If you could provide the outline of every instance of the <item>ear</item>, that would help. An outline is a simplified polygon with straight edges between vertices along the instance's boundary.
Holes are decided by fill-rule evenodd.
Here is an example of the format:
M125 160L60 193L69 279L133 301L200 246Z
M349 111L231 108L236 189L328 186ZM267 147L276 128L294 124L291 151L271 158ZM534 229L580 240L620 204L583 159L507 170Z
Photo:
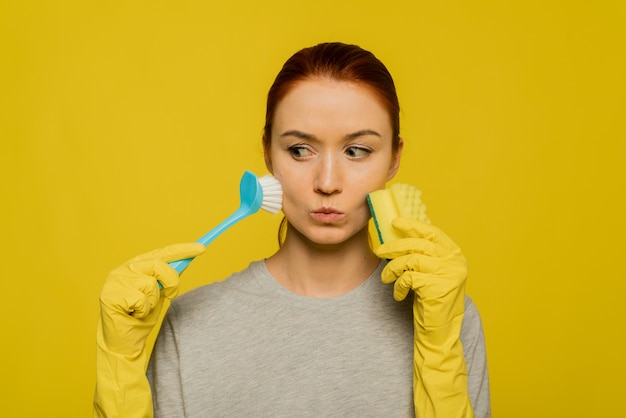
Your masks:
M271 158L266 152L264 156L265 164L265 165L269 173L273 175L273 169L272 165Z
M273 175L273 168L271 158L270 146L264 146L264 157L265 165L269 173Z
M401 157L404 143L402 138L399 139L397 150L393 153L392 158L391 164L388 172L387 181L391 180L397 173L399 169L400 165Z

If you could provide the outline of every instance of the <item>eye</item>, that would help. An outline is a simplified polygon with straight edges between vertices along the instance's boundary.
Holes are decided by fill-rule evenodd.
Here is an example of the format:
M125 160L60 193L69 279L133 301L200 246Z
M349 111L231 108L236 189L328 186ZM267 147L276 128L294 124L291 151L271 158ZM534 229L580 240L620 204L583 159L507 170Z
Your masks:
M289 153L296 159L303 159L309 157L312 153L312 151L305 146L303 145L293 145L288 148Z
M352 158L363 158L367 156L373 152L369 149L361 146L350 146L345 151L348 156Z

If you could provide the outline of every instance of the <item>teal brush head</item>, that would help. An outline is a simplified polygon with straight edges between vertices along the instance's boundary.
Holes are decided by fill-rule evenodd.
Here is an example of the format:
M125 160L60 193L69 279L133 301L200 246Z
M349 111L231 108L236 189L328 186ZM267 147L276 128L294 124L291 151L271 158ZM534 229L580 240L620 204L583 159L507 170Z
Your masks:
M250 214L256 213L259 209L263 209L271 213L277 214L280 210L282 205L282 189L280 183L273 177L269 175L259 178L249 171L245 171L240 182L240 211L242 209Z
M279 182L272 175L267 175L259 178L250 171L245 171L240 182L240 207L230 216L212 230L196 241L207 246L216 238L227 229L239 221L250 215L255 213L262 209L275 214L279 212L282 206L282 188ZM193 258L175 261L168 263L180 274L189 264Z

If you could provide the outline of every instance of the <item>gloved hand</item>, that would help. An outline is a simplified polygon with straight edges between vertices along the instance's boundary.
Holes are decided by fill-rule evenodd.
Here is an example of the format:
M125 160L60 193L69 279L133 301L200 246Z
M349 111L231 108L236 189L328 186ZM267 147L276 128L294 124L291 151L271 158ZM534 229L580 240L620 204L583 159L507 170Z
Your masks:
M395 218L391 225L404 237L383 244L375 250L378 257L392 259L382 271L382 281L388 284L394 282L394 298L399 301L405 299L410 290L414 291L413 313L414 317L414 399L416 416L420 418L443 417L450 418L474 416L468 393L466 364L460 338L460 333L464 312L465 283L467 275L466 261L459 247L438 228L420 221L406 218Z
M146 375L146 370L152 347L147 341L159 321L165 302L175 297L179 290L179 275L167 262L198 256L205 251L205 246L197 242L174 245L136 257L111 271L104 284L100 296L101 317L97 327L96 382L96 389L94 401L94 417L121 417L128 418L153 416L151 391ZM157 279L164 288L159 290Z

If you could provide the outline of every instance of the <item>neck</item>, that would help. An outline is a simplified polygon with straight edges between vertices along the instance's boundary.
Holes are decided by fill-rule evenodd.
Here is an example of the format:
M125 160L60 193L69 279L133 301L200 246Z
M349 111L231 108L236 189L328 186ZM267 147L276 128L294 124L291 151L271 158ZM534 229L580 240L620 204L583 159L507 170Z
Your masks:
M316 298L325 298L337 296L347 293L362 284L373 272L377 267L380 261L372 252L369 245L367 227L345 242L333 245L321 245L313 243L304 237L292 228L288 228L284 244L273 256L266 260L266 265L270 273L282 286L295 293Z

